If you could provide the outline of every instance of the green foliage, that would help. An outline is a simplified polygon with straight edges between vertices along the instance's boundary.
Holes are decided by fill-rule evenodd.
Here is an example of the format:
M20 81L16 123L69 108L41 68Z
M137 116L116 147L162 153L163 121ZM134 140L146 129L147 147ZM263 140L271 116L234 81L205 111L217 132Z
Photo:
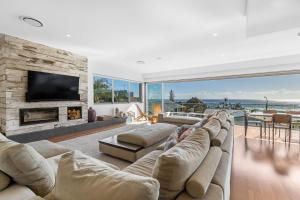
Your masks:
M187 101L187 102L182 105L184 105L186 110L184 111L189 112L193 112L202 113L206 110L207 106L204 102L196 97L192 97L192 98Z
M112 86L110 81L109 83L109 80L104 78L100 78L94 77L94 103L97 103L112 102Z

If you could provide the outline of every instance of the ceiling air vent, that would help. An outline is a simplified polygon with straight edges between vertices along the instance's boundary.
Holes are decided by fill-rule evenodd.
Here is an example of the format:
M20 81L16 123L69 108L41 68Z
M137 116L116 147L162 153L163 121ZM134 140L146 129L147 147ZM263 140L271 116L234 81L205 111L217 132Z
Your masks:
M40 21L32 17L26 16L20 16L19 19L24 22L32 26L37 27L43 27L43 23Z

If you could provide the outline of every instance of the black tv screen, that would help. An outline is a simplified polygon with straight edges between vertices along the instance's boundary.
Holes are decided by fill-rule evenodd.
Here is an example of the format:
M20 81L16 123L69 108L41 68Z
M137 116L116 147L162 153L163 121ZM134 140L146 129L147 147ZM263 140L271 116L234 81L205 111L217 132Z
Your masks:
M78 100L80 99L79 92L79 77L70 76L62 75L47 73L42 72L28 71L28 91L26 95L26 102L49 101L61 101Z

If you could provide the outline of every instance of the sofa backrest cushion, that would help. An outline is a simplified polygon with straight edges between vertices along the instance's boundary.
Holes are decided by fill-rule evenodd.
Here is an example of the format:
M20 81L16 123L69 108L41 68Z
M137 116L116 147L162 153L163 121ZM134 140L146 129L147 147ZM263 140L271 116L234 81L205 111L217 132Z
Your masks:
M220 121L215 118L211 118L202 128L208 131L210 137L210 141L211 140L216 137L221 129L221 126Z
M160 184L160 199L165 200L170 200L175 198L184 188L186 182L199 166L205 157L209 149L210 145L209 135L207 131L203 129L197 129L193 133L186 137L184 140L177 144L172 148L160 155L156 161L153 171L153 175L152 176L158 180Z
M207 191L213 177L220 161L222 154L222 150L218 147L211 147L208 153L203 161L198 168L194 173L189 179L186 184L186 190L188 194L194 198L201 199Z
M113 200L130 199L157 200L159 193L159 185L158 181L150 177L146 177L132 174L111 168L103 162L97 162L94 160L78 151L70 152L63 155L59 163L55 189L54 190L54 199L59 200L93 200L106 199Z
M229 130L231 125L230 122L226 121L225 123L221 125L221 128L226 129L228 131Z
M211 146L218 146L220 147L224 142L227 136L228 132L228 130L222 128L216 137L211 140Z
M44 158L30 146L25 144L20 144L10 145L9 147L4 149L0 150L0 170L10 176L18 184L27 186L31 189L38 195L43 197L44 196L51 192L54 186L55 182L55 176L53 171L49 165L45 158Z
M6 174L1 171L0 172L0 192L6 188L10 183L10 177L6 175Z

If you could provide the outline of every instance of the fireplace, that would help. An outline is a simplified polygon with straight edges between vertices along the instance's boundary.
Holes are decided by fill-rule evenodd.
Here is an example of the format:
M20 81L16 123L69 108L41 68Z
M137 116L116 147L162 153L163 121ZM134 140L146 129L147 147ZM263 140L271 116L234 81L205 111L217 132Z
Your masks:
M53 107L51 108L36 108L20 109L20 126L30 125L49 122L54 122L59 121L59 108L57 107Z
M68 107L67 110L68 120L72 120L81 119L82 117L82 108L81 106L77 106L75 107Z

